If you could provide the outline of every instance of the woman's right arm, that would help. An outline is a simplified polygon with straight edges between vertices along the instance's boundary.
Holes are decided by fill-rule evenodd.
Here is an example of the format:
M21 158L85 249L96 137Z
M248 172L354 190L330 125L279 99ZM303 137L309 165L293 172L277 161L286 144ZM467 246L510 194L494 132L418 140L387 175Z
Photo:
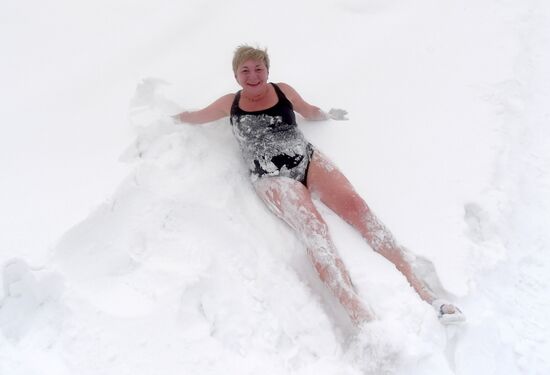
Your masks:
M214 121L230 115L231 106L235 96L235 93L224 95L208 106L200 110L194 111L186 111L173 116L174 119L179 122L193 124L201 124Z

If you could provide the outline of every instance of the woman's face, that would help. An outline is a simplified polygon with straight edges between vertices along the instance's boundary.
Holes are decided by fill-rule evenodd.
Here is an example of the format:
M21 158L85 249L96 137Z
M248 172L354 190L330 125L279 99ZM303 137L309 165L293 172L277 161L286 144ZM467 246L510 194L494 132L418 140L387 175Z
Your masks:
M246 91L251 93L260 92L264 90L267 83L268 75L268 70L263 61L255 60L247 60L238 66L237 71L235 77L240 86Z

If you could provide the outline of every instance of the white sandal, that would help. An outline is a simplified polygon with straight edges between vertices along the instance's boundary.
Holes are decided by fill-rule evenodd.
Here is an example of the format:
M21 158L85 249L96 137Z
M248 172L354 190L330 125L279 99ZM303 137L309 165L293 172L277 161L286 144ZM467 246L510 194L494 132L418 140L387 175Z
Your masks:
M438 313L438 317L441 323L445 325L455 324L459 324L465 322L466 318L462 311L452 303L446 300L442 299L437 299L432 302L432 306L436 311ZM450 306L452 308L446 308Z

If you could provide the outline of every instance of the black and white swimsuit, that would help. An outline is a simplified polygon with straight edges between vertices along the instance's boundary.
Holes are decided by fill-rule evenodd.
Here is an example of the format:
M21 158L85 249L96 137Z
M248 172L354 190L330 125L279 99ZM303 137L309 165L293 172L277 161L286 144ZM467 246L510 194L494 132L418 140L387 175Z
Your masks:
M314 149L298 128L292 104L276 84L271 83L276 91L278 101L274 106L264 110L250 112L242 110L239 106L241 91L237 92L231 108L231 123L233 127L233 132L238 141L244 158L254 179L271 176L282 176L291 178L306 184L308 166Z

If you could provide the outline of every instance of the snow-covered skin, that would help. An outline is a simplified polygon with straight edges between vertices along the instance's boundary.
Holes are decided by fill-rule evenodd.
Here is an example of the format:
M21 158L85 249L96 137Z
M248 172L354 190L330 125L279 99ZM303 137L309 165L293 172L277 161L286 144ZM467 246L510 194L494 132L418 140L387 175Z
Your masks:
M539 374L550 373L548 338L550 247L546 226L550 222L548 129L550 8L546 2L467 1L454 4L425 1L411 3L349 0L310 3L283 1L269 8L269 15L301 28L266 27L264 4L191 1L157 5L152 13L147 2L133 2L105 15L112 3L94 2L81 9L58 1L46 25L39 4L8 3L0 14L3 51L0 68L3 74L1 118L10 126L1 143L3 234L1 240L2 286L0 294L0 374L248 374ZM361 298L367 299L380 319L355 336L341 308L317 277L303 246L282 221L272 215L255 194L227 120L199 127L176 125L167 120L175 102L194 108L236 88L228 60L235 45L250 40L250 29L258 30L253 39L269 47L272 58L271 80L287 80L310 101L325 108L338 105L350 110L350 122L300 124L305 136L335 161L401 242L434 264L446 289L454 295L470 320L463 329L446 329L393 268L365 245L361 238L323 206L319 206ZM161 76L171 87L156 79L146 80L134 98L130 113L137 135L122 157L135 168L103 204L88 215L83 214L121 179L122 170L112 159L124 147L125 105L142 75ZM52 246L53 235L77 217L84 219ZM213 29L225 31L212 39Z

